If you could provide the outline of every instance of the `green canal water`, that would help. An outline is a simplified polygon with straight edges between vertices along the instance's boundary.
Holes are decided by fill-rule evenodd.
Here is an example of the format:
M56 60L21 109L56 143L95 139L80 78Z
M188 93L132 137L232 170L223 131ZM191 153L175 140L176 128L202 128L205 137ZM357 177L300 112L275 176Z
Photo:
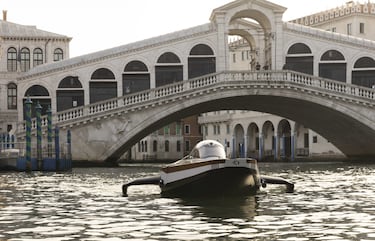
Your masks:
M284 186L269 186L260 190L256 196L236 198L194 199L164 198L159 195L160 189L156 186L138 186L129 188L128 197L122 197L121 188L122 184L133 179L157 174L162 165L132 165L116 168L75 168L69 173L28 173L5 172L0 173L0 240L375 240L375 164L335 163L325 163L260 163L259 167L262 174L284 177L296 183L295 193L285 193Z

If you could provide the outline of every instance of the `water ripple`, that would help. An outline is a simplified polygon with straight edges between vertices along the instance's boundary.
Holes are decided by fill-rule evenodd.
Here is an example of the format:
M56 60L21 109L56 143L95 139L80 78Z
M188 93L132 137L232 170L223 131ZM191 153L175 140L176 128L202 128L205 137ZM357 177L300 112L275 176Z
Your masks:
M375 199L375 174L374 165L352 165L336 163L330 164L322 163L308 164L262 164L261 169L264 174L281 176L297 183L295 193L285 193L285 188L278 186L270 186L262 190L255 196L239 198L193 199L164 198L159 195L160 189L154 186L135 187L129 188L129 197L121 197L121 185L129 179L156 174L159 166L133 166L124 168L104 169L74 169L72 173L35 173L31 174L19 173L0 173L0 240L187 240L295 240L299 241L312 240L375 240L375 221L373 200Z

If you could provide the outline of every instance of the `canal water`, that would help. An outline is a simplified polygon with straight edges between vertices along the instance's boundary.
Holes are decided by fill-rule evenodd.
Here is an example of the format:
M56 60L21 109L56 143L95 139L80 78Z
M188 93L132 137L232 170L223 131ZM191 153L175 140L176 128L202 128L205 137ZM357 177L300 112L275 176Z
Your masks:
M284 186L269 186L254 196L238 198L196 199L163 198L159 195L160 189L156 186L144 186L130 187L128 191L129 197L122 197L121 188L122 184L132 179L157 174L161 165L130 165L118 168L74 168L71 173L0 173L0 240L237 240L375 240L375 164L327 163L263 163L259 165L262 174L280 176L296 183L295 193L285 193Z

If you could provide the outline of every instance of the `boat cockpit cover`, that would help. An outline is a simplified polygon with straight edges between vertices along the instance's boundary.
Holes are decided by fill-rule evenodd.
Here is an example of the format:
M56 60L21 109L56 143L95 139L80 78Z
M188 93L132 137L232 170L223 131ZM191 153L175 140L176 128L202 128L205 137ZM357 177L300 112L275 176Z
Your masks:
M190 154L191 158L208 159L226 159L226 154L223 145L216 141L210 140L205 140L207 141L202 141L197 144L194 148Z

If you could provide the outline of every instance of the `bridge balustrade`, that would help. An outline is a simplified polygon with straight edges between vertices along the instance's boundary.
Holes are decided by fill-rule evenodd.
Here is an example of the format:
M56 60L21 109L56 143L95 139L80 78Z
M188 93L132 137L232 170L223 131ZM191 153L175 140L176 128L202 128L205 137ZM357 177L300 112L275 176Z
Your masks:
M356 98L360 97L363 101L371 101L375 100L375 89L366 88L345 83L309 75L292 71L283 71L227 71L204 76L171 84L148 90L103 101L92 104L71 109L53 114L53 124L60 124L67 123L84 118L92 118L98 115L102 115L110 112L121 111L125 108L130 108L133 106L151 101L156 102L160 99L176 96L180 96L185 93L225 82L234 84L239 81L251 85L255 83L267 86L273 85L274 88L284 88L284 86L294 84L300 88L307 88L326 93L344 95L348 98ZM18 126L18 133L22 135L25 130L25 121ZM47 116L42 116L42 126L47 126ZM32 128L36 129L36 120L32 119Z

